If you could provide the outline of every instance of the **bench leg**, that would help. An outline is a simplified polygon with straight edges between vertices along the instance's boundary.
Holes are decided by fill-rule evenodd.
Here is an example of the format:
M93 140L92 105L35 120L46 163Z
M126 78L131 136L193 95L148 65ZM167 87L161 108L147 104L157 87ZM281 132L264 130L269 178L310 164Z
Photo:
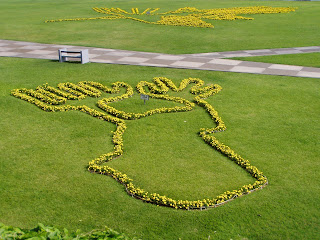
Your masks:
M84 50L82 50L81 53L81 62L82 64L89 63L89 57L88 50L86 49Z
M59 62L67 62L67 57L63 56L61 56L61 61L59 58Z
M59 58L59 62L62 62L67 61L65 60L67 59L63 58L62 53L62 51L66 51L66 48L62 49L60 49L58 50Z

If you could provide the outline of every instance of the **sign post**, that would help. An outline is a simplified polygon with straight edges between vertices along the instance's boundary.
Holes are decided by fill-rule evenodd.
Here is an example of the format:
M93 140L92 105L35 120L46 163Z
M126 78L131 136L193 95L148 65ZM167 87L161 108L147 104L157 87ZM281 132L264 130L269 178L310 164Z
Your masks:
M142 94L141 93L140 98L144 100L144 104L146 104L146 100L149 100L149 96L144 94Z

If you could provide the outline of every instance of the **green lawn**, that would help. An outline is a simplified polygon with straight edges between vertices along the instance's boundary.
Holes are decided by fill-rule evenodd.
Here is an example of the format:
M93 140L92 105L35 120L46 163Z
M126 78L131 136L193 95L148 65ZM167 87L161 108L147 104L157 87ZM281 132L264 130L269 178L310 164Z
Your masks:
M111 0L107 1L95 0L68 0L58 3L54 1L44 0L2 0L0 4L0 39L6 39L47 43L68 44L109 48L180 54L185 53L195 53L221 51L258 49L311 46L318 45L320 37L320 25L315 23L320 22L320 2L274 1L242 1L226 0L222 1L214 0L194 0L188 1L184 0L172 1L165 0L135 1L127 1ZM126 20L100 20L52 23L43 23L46 20L65 18L92 17L105 16L93 11L92 7L119 7L129 11L133 7L138 7L140 10L159 7L161 12L177 9L183 7L195 7L201 9L232 7L246 7L248 6L298 7L297 11L283 14L264 14L252 15L255 19L251 21L246 20L228 21L208 21L215 25L215 29L208 29L187 27L158 26Z
M320 138L319 116L320 112L319 79L162 68L89 63L84 65L46 60L1 57L0 62L0 137L0 223L26 228L35 227L39 221L44 224L72 230L81 229L86 232L106 226L130 236L146 239L230 239L318 239L320 225L319 196L319 173ZM117 81L123 81L134 87L141 80L149 81L160 76L170 78L177 84L183 79L191 77L203 79L207 84L220 84L222 91L206 100L218 111L227 128L226 132L216 133L217 139L229 146L267 176L270 184L263 189L237 199L220 207L204 211L177 210L146 203L133 198L126 193L124 187L110 177L91 173L86 168L89 161L113 149L112 138L113 124L95 119L80 112L45 112L31 104L10 96L10 90L18 88L34 88L45 83L55 87L62 82L96 81L108 86ZM0 2L0 39L6 39L47 43L68 44L177 54L254 49L312 46L319 45L320 2L204 0L179 0L174 2L165 0L135 1L68 0L61 2L45 0L5 0ZM204 142L198 135L199 129L215 126L209 115L197 105L192 111L155 115L137 120L126 121L128 127L124 134L124 155L107 164L133 177L135 183L150 192L156 192L173 198L194 200L205 198L212 198L226 190L231 190L255 181L246 172ZM160 7L162 11L174 10L181 7L213 8L261 5L279 7L298 7L297 11L286 14L268 14L254 15L254 21L211 21L215 26L214 30L188 27L158 26L123 20L43 23L49 19L101 16L91 7L120 7L128 11L133 7L144 9L150 7ZM245 60L319 67L319 53L246 58L240 58ZM150 99L145 106L135 90L135 95L130 99L112 104L115 108L136 113L155 108L177 106L172 102ZM96 108L97 99L87 98L71 103ZM192 100L189 86L184 92L168 94Z
M267 56L247 57L241 57L231 58L233 59L246 61L261 62L268 63L281 64L294 65L310 67L320 67L320 53L305 53L301 54L291 54L281 55Z
M1 58L1 76L0 105L2 116L0 123L1 138L0 195L0 222L25 228L34 226L39 222L49 225L86 231L107 226L121 232L144 239L206 239L210 236L217 239L317 239L319 224L318 174L319 168L319 83L318 79L258 75L189 70L101 64L62 64L55 61L12 58ZM235 200L223 206L205 211L192 211L176 210L144 203L127 195L123 187L110 177L90 173L85 169L90 160L112 149L111 136L114 125L93 118L79 112L44 112L31 104L8 95L13 88L33 88L46 82L54 86L61 82L97 81L109 86L114 81L124 81L134 86L141 80L151 81L154 76L165 76L179 83L183 78L196 77L203 79L207 83L216 83L222 86L222 91L207 100L219 113L228 128L224 133L217 133L216 137L247 159L265 173L270 182L266 188ZM206 144L197 135L199 128L214 126L208 115L198 106L193 111L156 115L127 123L128 127L124 136L125 154L109 164L127 173L144 188L177 198L190 199L201 197L213 197L223 191L253 180L238 167ZM147 108L170 106L170 102L149 100L145 106L137 94L129 100L114 104L117 108L139 112ZM78 103L94 107L95 99L89 98ZM185 91L174 95L192 99L189 92Z

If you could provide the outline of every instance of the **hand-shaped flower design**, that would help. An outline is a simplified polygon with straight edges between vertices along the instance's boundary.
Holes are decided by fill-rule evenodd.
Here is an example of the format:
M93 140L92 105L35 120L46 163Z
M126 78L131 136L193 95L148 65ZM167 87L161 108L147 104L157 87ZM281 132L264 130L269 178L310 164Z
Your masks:
M218 113L205 99L219 92L223 88L215 83L204 87L204 80L196 78L183 79L178 88L170 79L163 77L154 77L154 83L145 81L139 82L136 87L139 94L148 94L150 98L165 100L183 104L183 106L169 107L164 107L147 111L143 113L130 113L118 110L107 104L113 102L123 100L130 97L134 94L133 88L129 84L122 82L114 82L110 88L97 82L87 81L76 84L72 83L60 83L57 88L52 87L47 85L39 86L35 90L23 88L12 90L11 95L31 103L43 110L51 112L76 110L90 115L96 118L116 124L116 131L114 131L112 139L114 146L113 151L105 154L89 162L88 171L111 176L120 183L125 186L127 193L141 200L158 205L170 207L178 209L204 209L212 207L216 207L233 199L249 193L263 187L268 183L267 179L260 170L250 164L249 161L243 158L229 147L221 143L216 139L215 134L226 129L225 125ZM124 173L103 164L117 157L123 155L123 134L126 129L126 120L134 120L150 116L156 114L186 111L190 111L194 108L195 103L206 110L217 126L209 129L200 129L199 136L208 144L234 162L251 175L256 181L252 184L245 185L235 190L225 192L211 199L201 199L192 201L186 200L176 200L157 193L150 193L140 188L134 184L133 180ZM124 94L114 97L105 98L98 100L97 105L102 111L98 111L86 106L62 105L68 100L82 99L88 96L97 98L101 96L101 92L113 94L118 93L122 87L126 90ZM170 89L176 92L184 90L190 84L195 84L190 91L194 96L194 103L179 97L172 97L166 94Z

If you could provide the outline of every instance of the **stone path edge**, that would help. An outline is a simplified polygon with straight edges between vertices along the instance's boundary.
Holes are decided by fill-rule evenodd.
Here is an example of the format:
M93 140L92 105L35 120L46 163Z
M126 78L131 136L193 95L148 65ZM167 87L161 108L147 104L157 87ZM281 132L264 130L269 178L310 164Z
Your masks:
M320 46L300 47L293 48L273 49L247 50L241 51L223 52L192 54L185 54L179 55L156 53L111 49L67 45L45 44L30 42L3 40L0 39L0 57L10 57L33 58L54 60L58 60L58 49L65 48L72 50L76 50L89 49L89 54L90 62L115 64L172 68L202 70L229 72L285 76L316 78L320 78L320 68L278 64L245 61L226 59L232 57L262 56L269 55L291 54L317 52L320 52Z

